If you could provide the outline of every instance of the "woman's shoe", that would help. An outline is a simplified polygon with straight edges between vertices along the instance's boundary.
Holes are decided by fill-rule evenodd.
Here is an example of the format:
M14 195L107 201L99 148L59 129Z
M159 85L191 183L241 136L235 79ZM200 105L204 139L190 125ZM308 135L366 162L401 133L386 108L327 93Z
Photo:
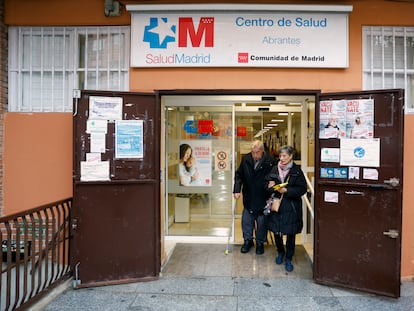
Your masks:
M285 266L286 271L288 272L292 272L294 268L292 262L292 260L290 259L286 259Z
M278 253L278 255L275 260L276 264L279 265L283 263L284 255L284 254L285 253L282 252Z

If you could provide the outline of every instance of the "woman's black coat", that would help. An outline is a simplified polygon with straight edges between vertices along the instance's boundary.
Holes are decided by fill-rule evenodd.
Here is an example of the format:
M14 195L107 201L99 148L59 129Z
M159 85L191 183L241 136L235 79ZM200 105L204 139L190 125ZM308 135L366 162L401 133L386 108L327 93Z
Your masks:
M264 189L263 185L265 178L270 172L272 168L276 165L276 161L273 156L265 152L256 170L254 168L254 162L251 152L243 156L239 167L235 173L233 193L243 193L243 202L244 208L248 210L251 213L256 215L263 213L263 209L266 203L268 196L266 189Z
M292 234L300 233L303 227L302 197L307 191L307 184L303 173L299 165L293 163L293 165L289 172L288 176L285 181L289 178L287 187L288 192L284 193L278 212L271 212L269 216L269 230L275 233ZM278 166L276 165L266 177L266 181L274 180L276 184L283 183L279 175ZM268 197L273 192L275 197L281 197L281 194L272 188L268 189L267 182L265 188L268 192Z

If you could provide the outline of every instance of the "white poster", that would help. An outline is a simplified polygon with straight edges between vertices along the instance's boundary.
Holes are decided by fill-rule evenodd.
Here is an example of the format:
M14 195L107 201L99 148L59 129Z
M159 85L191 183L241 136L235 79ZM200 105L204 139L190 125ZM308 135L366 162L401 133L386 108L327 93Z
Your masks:
M109 181L110 179L110 169L109 161L95 162L91 162L81 161L80 165L81 173L81 181Z
M338 148L322 148L321 151L321 162L328 162L339 163L340 161L340 149Z
M379 137L374 139L340 139L340 166L355 166L376 167L380 167L380 141Z
M111 97L93 96L89 96L89 119L94 120L122 120L122 105L123 101L122 97Z
M324 194L324 202L337 203L339 202L339 193L337 192L329 191L325 191Z
M106 151L106 135L101 133L94 133L90 134L90 152L93 153L105 153Z
M227 5L225 9L220 9L220 5L214 4L215 10L193 11L176 9L175 12L158 10L148 11L142 10L139 5L127 5L127 9L132 12L131 21L131 67L291 67L314 68L348 68L348 13L351 9L334 12L322 11L314 12L309 10L304 11L302 6L296 6L296 10L282 11L279 6L267 6L261 10L257 4L249 6L249 10L239 10L243 5Z
M97 120L89 119L88 118L87 123L86 133L90 133L88 134L95 133L105 134L107 133L108 121L106 120Z
M210 140L184 140L180 142L179 151L179 157L180 157L178 166L179 176L179 184L182 186L211 186L212 176L212 145Z

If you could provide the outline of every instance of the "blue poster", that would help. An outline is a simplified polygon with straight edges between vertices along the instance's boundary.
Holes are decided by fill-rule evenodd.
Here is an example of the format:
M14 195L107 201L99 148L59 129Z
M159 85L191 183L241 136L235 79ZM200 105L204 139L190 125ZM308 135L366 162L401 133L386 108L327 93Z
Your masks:
M115 158L131 158L136 159L143 158L143 120L117 120L115 123Z

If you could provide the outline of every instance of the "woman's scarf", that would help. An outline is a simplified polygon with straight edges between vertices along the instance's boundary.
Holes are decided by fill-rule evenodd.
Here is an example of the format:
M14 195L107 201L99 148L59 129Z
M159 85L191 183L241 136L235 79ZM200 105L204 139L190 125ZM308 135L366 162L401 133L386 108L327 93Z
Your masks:
M279 161L278 166L279 175L282 182L284 182L286 178L289 173L289 172L293 165L293 161L290 161L288 164L284 165Z

